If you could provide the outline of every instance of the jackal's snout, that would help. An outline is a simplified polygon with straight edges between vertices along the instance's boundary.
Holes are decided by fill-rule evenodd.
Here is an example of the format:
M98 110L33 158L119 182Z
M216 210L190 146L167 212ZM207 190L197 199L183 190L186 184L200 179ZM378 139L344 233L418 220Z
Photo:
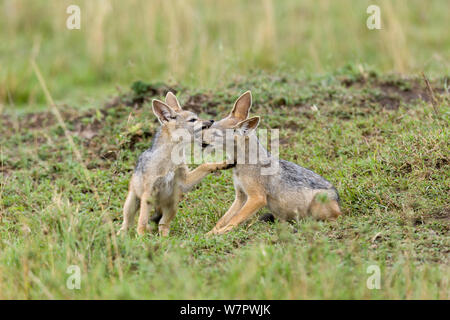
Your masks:
M207 120L203 121L202 126L202 130L203 130L207 129L211 127L215 121L211 119L212 120Z

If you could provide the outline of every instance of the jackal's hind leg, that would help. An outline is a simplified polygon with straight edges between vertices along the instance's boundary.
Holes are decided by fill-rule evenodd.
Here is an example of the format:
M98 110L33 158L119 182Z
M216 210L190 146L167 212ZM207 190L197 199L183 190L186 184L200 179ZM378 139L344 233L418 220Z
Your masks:
M337 201L332 199L329 199L326 194L320 193L315 195L309 207L309 214L314 218L318 220L334 220L338 218L342 213L340 209L339 205Z
M117 234L127 233L126 232L130 225L133 225L134 221L135 213L136 213L139 201L134 191L130 190L128 194L124 205L123 212L123 222L121 227Z

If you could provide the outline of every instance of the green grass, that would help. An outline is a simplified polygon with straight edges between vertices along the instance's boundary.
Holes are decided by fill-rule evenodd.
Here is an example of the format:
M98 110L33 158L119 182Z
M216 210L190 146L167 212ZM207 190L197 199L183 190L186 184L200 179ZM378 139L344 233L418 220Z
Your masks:
M148 103L134 104L163 94L164 86L139 87L140 98L130 91L108 107L83 110L71 106L60 109L87 166L90 186L62 131L50 113L17 113L8 108L0 120L0 299L60 298L65 299L133 298L274 299L373 299L448 299L450 200L448 79L436 77L431 82L438 100L437 115L428 101L427 91L421 79L382 75L374 71L350 66L323 76L311 76L283 73L253 73L217 91L177 87L182 104L201 111L201 115L218 119L227 114L237 96L248 88L252 90L254 100L251 115L261 115L261 128L280 128L280 156L314 170L334 183L341 195L344 214L337 222L319 222L307 219L296 224L259 222L256 217L226 235L208 238L204 235L230 206L234 195L230 171L208 176L197 188L186 196L172 225L170 238L160 238L154 232L140 239L133 230L123 239L113 236L121 224L121 208L125 199L129 178L138 155L149 145L158 124ZM80 291L66 288L67 269L71 264L81 267L82 281ZM381 290L368 290L366 268L377 264L381 270ZM94 189L98 191L99 201L95 199Z
M252 70L276 71L281 69L289 72L301 70L307 74L328 73L347 64L368 64L383 72L417 73L424 71L431 76L449 75L450 37L448 31L448 0L412 0L383 1L379 0L283 0L243 1L231 0L152 1L30 0L5 0L0 3L0 9L3 13L0 24L0 105L35 107L45 104L45 99L29 63L30 57L36 59L56 99L64 103L88 106L96 105L107 94L113 93L116 85L126 87L136 79L212 88L225 86L237 76L245 76ZM79 5L81 10L81 30L67 30L66 25L66 8L73 3ZM367 7L374 4L380 5L382 30L370 30L366 27Z

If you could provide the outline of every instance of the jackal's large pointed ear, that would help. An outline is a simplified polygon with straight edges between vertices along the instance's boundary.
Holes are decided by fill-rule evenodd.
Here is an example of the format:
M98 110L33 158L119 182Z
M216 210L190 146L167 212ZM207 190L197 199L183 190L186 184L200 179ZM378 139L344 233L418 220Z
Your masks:
M169 91L166 96L165 99L166 104L172 108L175 112L179 112L183 110L182 109L176 97L173 93Z
M252 96L250 91L247 91L239 97L236 101L232 110L230 114L230 117L232 117L240 121L247 119L252 102Z
M154 113L158 118L158 119L161 123L162 124L176 118L176 112L166 104L164 102L157 100L153 100L152 103L152 108Z
M255 116L255 117L250 118L240 122L235 126L235 131L244 136L248 135L254 131L258 126L260 121L260 117L259 116Z

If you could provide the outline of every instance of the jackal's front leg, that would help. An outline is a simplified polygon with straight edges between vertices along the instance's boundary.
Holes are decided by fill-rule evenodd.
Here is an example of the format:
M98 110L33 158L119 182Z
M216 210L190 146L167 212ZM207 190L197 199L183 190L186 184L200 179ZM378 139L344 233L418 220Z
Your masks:
M182 188L184 192L186 192L196 185L205 177L209 174L215 171L228 169L234 166L233 164L228 164L225 162L220 163L205 163L199 166L195 169L187 173L185 176L184 182L182 184Z
M255 196L251 197L249 196L246 202L242 208L231 218L227 225L219 229L213 230L212 229L211 234L222 234L227 232L231 230L236 226L246 220L266 205L266 201L265 197L261 196Z
M230 220L243 206L246 200L246 196L245 193L240 190L239 190L237 186L235 186L235 199L233 203L226 213L219 219L215 226L208 234L213 234L220 229L226 225L227 225Z
M170 224L171 222L175 216L177 211L177 202L173 202L171 206L162 208L162 217L159 222L159 226L158 227L160 236L168 236L170 231Z

